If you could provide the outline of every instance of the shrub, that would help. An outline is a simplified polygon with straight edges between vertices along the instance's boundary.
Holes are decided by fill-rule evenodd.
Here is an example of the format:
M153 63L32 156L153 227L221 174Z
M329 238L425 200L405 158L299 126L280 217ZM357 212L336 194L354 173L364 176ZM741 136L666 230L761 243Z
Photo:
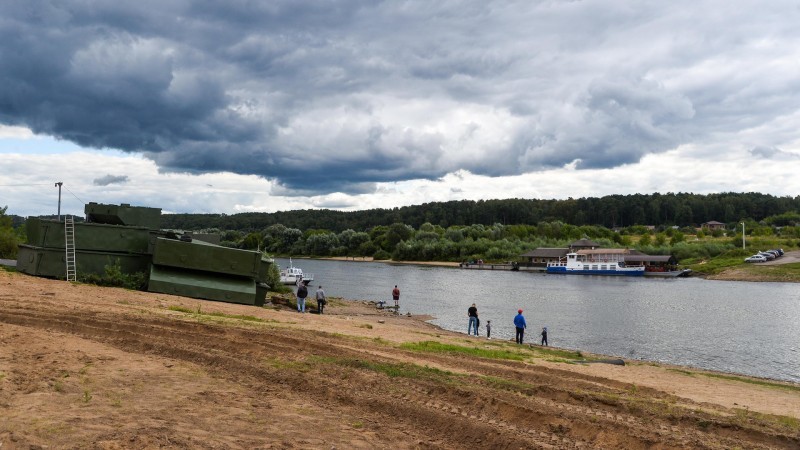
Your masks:
M373 256L373 259L378 260L387 260L391 259L391 255L387 252L386 251L381 249L382 250L378 250Z
M79 281L84 283L93 284L101 286L118 287L134 290L143 290L147 284L147 275L141 272L131 273L123 273L118 259L113 265L108 265L104 266L105 272L103 275L91 274L84 274L79 277Z

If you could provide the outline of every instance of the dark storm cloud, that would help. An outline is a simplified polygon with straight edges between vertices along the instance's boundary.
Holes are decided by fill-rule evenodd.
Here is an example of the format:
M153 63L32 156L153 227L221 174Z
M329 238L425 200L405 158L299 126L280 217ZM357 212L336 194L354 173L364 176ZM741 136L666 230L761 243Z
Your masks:
M797 8L791 4L743 2L721 11L714 3L631 4L627 2L381 2L356 1L186 2L174 0L128 2L4 1L0 30L0 123L21 126L84 146L142 153L164 170L196 173L225 171L263 176L278 181L277 191L299 195L335 192L362 193L374 190L375 183L420 178L435 179L460 169L495 177L575 163L577 168L615 167L684 144L703 145L747 129L763 128L765 149L790 142L796 127L778 124L776 119L794 113L799 103Z
M113 184L123 184L129 182L129 176L125 175L116 176L116 175L107 174L107 175L93 180L93 185L98 186L107 186Z

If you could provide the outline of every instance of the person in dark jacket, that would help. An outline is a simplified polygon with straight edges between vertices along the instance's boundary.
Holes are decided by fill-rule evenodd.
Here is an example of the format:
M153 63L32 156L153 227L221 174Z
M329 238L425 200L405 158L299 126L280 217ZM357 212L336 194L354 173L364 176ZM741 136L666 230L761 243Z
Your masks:
M397 285L396 284L394 288L392 291L392 298L393 298L396 310L395 312L399 312L399 307L400 291Z
M468 325L468 336L474 329L474 335L478 337L478 315L476 305L473 303L471 307L468 308L468 316L469 320Z
M523 315L523 310L519 309L517 314L514 318L514 323L516 330L516 343L521 344L523 343L523 338L526 325L525 317Z
M301 282L297 290L297 304L298 312L305 313L305 301L308 294L308 290L305 284Z
M542 339L541 340L541 345L544 346L548 346L547 333L548 335L547 327L543 327L541 334Z

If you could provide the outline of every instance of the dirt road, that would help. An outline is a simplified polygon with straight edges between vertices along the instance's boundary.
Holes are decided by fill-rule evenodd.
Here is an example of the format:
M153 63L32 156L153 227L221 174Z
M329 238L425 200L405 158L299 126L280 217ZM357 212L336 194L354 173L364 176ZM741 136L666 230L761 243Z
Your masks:
M695 370L642 363L619 366L567 363L574 355L442 331L416 318L389 316L361 303L334 301L326 315L300 314L287 308L257 308L46 280L0 270L0 449L69 448L247 448L494 448L800 448L800 386L741 378L729 379Z

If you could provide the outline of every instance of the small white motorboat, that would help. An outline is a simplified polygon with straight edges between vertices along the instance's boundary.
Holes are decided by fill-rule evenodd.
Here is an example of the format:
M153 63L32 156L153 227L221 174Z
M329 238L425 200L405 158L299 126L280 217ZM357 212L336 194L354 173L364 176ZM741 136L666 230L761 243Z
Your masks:
M282 284L289 285L298 285L301 281L306 284L307 284L315 279L313 274L304 273L302 269L298 267L294 267L290 258L289 267L284 269L280 269L280 280Z

